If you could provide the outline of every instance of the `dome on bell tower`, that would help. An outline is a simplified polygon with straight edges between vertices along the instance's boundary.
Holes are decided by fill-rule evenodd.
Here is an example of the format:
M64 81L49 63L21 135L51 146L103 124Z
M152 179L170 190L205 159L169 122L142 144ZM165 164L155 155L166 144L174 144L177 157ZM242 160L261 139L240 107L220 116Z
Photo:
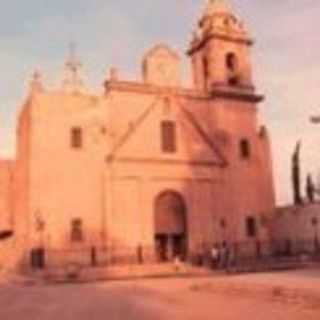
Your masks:
M224 33L238 35L236 36L248 37L248 33L243 23L239 17L235 14L231 6L227 0L208 0L204 11L199 21L200 32L203 38L213 33L218 33L222 34Z

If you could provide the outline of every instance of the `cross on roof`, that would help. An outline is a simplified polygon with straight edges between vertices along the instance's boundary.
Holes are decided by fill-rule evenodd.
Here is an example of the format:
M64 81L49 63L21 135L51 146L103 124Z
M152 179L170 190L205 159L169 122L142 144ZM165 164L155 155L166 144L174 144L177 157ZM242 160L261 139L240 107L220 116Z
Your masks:
M65 63L66 72L65 76L65 80L63 81L63 85L65 90L77 91L81 88L83 83L82 82L80 75L80 70L82 66L82 65L76 54L76 46L74 42L71 42L69 48L69 55Z
M69 56L66 61L65 65L67 69L70 73L71 75L71 79L70 79L73 85L78 85L80 80L80 78L79 71L82 66L81 62L80 61L77 57L76 52L76 46L74 42L71 42L69 48Z

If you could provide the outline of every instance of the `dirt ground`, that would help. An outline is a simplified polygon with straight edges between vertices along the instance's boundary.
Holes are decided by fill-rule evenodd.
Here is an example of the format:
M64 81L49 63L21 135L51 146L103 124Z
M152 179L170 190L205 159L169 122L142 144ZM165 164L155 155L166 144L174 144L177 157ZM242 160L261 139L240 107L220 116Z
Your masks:
M145 319L156 320L160 319L181 320L210 320L214 319L223 320L320 320L320 270L312 271L290 272L270 274L260 274L236 276L223 276L207 278L169 279L109 282L85 284L51 285L39 285L27 286L18 281L14 283L4 282L0 285L0 320L8 320L88 320L128 320Z

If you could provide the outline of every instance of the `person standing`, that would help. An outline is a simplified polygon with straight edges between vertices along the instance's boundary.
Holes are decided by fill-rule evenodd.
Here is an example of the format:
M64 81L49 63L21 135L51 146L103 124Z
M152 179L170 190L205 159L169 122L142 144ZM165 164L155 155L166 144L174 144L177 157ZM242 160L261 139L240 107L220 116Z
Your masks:
M306 184L306 191L307 199L308 199L310 203L314 203L315 187L315 186L313 182L311 174L309 174L307 175Z
M226 268L227 260L227 253L228 255L227 249L227 245L226 241L223 241L220 251L219 258L219 267L222 269Z
M217 245L213 245L211 249L211 265L212 269L216 269L218 267L219 263L219 250Z

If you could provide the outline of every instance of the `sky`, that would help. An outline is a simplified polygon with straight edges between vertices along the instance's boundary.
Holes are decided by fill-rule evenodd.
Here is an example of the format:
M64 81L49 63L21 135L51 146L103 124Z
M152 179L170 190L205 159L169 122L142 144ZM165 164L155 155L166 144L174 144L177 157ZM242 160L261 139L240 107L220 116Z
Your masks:
M5 157L14 157L16 119L27 92L32 73L39 70L47 87L56 87L60 85L63 73L63 66L67 55L70 42L76 42L78 55L83 65L83 72L87 84L99 92L110 67L118 67L121 79L139 79L141 60L144 53L157 42L164 42L178 50L183 59L186 70L184 74L188 76L189 60L184 54L190 40L192 31L204 7L205 0L76 0L56 0L52 1L36 0L23 1L19 0L3 1L0 14L0 156ZM320 21L320 0L271 0L265 1L243 0L229 0L235 12L245 23L256 41L253 51L253 62L254 77L257 89L266 96L265 102L260 105L260 121L268 126L272 140L272 148L277 201L281 205L292 202L290 163L295 144L298 140L302 140L302 175L303 181L308 172L313 174L315 182L320 183L320 128L310 123L309 115L320 114L319 88L320 80L320 43L319 39Z

